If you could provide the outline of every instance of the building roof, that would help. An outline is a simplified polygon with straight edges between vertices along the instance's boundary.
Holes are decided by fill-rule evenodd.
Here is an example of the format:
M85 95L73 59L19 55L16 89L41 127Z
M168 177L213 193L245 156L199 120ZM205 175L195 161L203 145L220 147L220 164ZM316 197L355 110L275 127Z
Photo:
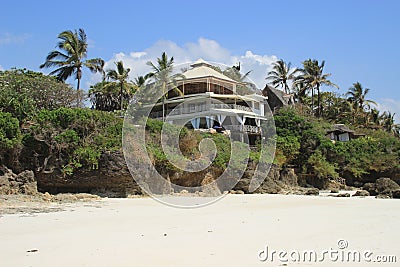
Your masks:
M185 79L192 79L201 78L212 77L227 81L233 83L237 84L240 83L236 81L219 72L212 68L212 65L202 59L200 59L191 65L192 68L182 73L185 77Z
M335 132L346 133L346 132L349 133L356 133L345 125L343 124L334 124L332 129L328 130L327 133Z
M292 104L293 104L293 96L289 94L287 94L282 90L277 89L267 84L263 90L263 94L270 98L272 93L279 101L280 101L282 106L286 106Z

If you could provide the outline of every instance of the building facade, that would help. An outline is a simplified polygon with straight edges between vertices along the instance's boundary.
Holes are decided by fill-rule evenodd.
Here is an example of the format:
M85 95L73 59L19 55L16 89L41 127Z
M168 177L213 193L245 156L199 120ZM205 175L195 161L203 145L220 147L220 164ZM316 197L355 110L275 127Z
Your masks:
M252 89L245 83L236 81L228 77L219 71L212 65L200 59L191 65L186 71L182 72L182 76L176 79L175 86L176 90L169 90L165 100L154 105L150 117L164 120L172 124L184 125L189 128L198 129L218 129L227 130L230 134L239 138L243 138L244 132L249 138L250 143L254 143L261 135L262 128L261 125L264 120L267 120L266 115L270 113L267 98L257 91Z

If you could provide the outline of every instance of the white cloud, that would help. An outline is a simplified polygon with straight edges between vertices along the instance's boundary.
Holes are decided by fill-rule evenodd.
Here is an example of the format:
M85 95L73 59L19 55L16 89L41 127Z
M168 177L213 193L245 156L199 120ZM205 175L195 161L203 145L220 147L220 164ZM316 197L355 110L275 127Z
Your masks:
M265 86L266 82L265 77L266 79L267 74L272 68L272 63L278 60L277 56L261 55L253 54L253 51L246 51L244 55L238 57L234 57L235 62L241 62L242 69L241 67L242 72L246 73L247 71L251 71L249 78L262 90Z
M0 34L0 45L5 45L9 44L22 43L27 39L31 36L30 35L25 33L20 35L15 35L8 33L2 33L4 34Z
M165 51L169 57L173 55L175 64L193 62L200 58L210 62L223 64L230 66L241 62L241 71L245 73L250 70L252 71L249 77L259 88L264 88L266 82L265 79L267 73L271 68L271 63L277 60L277 56L261 55L254 54L252 51L247 51L242 55L234 55L227 49L223 47L216 41L204 38L199 38L197 42L193 42L187 43L181 46L169 40L160 40L148 48L143 51L133 51L128 53L120 52L114 55L111 59L106 62L105 69L114 68L114 62L122 60L125 66L131 69L130 76L131 80L140 75L144 75L152 70L146 63L149 61L155 62L157 58ZM91 80L93 82L100 79L100 75L94 75Z
M0 64L0 71L3 71L4 69Z
M378 104L377 108L382 112L386 111L390 111L392 114L395 113L395 117L396 123L399 123L400 121L400 100L389 98L382 98L384 99L380 99L377 104Z

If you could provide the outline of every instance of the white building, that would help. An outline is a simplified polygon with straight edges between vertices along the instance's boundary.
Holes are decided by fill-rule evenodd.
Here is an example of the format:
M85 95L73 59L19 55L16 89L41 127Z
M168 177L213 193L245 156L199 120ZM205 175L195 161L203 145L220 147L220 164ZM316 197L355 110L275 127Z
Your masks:
M183 77L178 79L176 85L180 93L169 91L164 103L160 102L153 107L150 117L155 118L162 119L163 115L163 110L162 105L164 105L164 116L166 121L173 124L185 124L188 128L199 129L206 129L213 128L229 130L232 134L237 133L247 133L252 144L261 134L261 122L267 118L264 116L270 112L266 97L259 93L249 90L245 83L236 81L216 70L214 66L201 59L192 64L190 68L182 73Z

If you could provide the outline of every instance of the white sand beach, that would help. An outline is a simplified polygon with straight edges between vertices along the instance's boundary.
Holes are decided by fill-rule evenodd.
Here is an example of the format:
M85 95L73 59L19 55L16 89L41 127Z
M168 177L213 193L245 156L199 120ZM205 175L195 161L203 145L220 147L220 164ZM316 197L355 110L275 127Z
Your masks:
M229 195L212 205L195 209L181 209L165 206L150 198L120 199L103 199L97 202L68 204L63 207L64 211L45 213L1 215L0 220L0 266L128 266L338 266L400 266L400 201L391 199L359 198L344 198L286 195ZM362 262L357 264L337 261L333 263L327 256L323 262L294 262L289 259L285 262L279 261L276 253L272 263L270 257L264 262L259 259L260 253L267 245L269 251L295 251L314 250L319 255L325 250L340 250L371 251L370 259L374 260L376 255L396 255L397 263L385 263ZM338 239L349 245L343 249L338 248Z

